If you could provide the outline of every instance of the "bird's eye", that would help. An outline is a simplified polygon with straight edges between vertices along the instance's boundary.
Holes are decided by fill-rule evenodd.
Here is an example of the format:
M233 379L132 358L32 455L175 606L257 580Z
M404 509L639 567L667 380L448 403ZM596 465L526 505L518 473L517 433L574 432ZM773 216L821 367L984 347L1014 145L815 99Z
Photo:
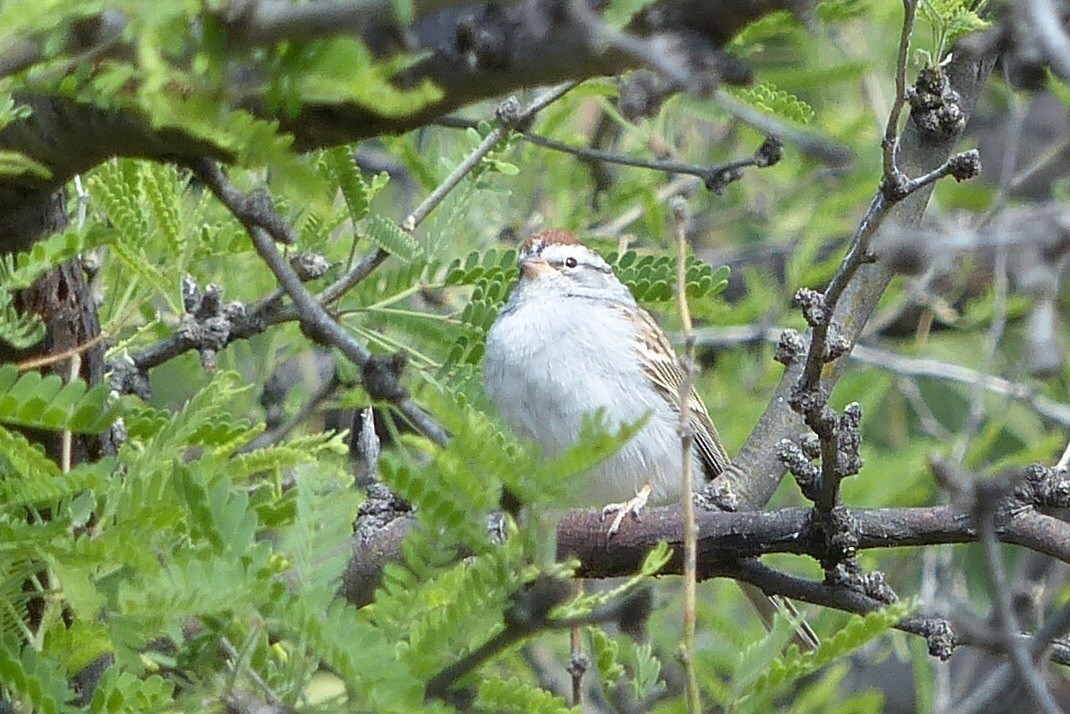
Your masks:
M578 263L577 259L573 257L569 257L565 259L564 264L567 268L573 268L577 267Z

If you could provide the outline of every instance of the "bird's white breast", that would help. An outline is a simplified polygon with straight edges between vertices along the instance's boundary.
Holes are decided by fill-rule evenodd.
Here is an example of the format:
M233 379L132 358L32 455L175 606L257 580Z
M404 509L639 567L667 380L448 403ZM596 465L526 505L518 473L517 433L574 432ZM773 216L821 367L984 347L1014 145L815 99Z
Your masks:
M679 498L682 462L677 413L654 389L642 369L635 349L637 328L625 312L604 302L574 297L518 301L503 312L486 337L485 386L503 418L519 435L531 438L550 456L575 444L585 416L602 409L611 428L648 418L643 428L615 454L592 470L578 495L588 506L629 499L648 480L654 487L652 502L664 502Z

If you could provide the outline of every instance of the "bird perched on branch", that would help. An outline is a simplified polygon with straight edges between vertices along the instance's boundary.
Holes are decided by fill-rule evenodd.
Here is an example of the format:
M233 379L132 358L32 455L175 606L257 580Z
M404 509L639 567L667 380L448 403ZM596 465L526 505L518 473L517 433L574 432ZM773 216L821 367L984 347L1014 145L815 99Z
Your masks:
M532 439L552 456L574 445L586 416L601 411L611 427L642 422L642 426L619 450L589 471L580 498L589 505L606 504L602 515L616 514L606 534L612 537L628 514L636 518L648 501L668 504L682 497L683 453L680 432L681 390L686 372L665 333L616 275L605 260L564 230L546 230L528 237L519 249L520 279L487 335L484 368L484 387L505 421L520 435ZM692 483L698 486L720 475L731 462L702 399L692 386L688 398L692 443ZM768 625L774 607L786 610L798 624L797 640L805 647L815 648L819 640L788 600L766 598L749 585L743 589Z
M520 279L487 336L484 369L485 388L505 421L519 434L532 439L552 456L574 445L585 417L601 410L610 427L643 422L640 430L616 452L591 470L580 496L586 503L605 505L603 515L616 513L608 534L615 533L626 515L636 516L647 502L666 503L680 500L683 459L680 435L680 394L686 373L667 336L616 275L605 260L564 230L547 230L529 237L520 248ZM692 388L688 399L693 433L693 483L702 484L722 473L730 461L714 425L698 393Z

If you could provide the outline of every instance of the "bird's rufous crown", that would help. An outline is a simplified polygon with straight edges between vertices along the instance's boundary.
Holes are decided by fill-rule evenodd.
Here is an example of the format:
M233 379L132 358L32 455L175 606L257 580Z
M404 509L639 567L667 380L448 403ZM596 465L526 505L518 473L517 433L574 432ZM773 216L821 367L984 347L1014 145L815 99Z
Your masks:
M574 245L579 244L579 241L573 233L560 229L547 229L531 235L520 245L520 253L522 256L540 252L544 247L555 244L562 245Z

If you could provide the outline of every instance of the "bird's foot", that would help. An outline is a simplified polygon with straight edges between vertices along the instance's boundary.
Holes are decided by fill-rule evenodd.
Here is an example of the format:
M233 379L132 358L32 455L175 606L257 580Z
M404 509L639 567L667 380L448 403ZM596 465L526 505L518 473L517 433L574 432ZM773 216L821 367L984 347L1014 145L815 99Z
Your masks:
M608 515L612 513L616 514L607 532L607 538L612 536L618 531L623 520L626 516L631 515L636 521L640 520L640 511L647 503L652 491L651 483L647 482L639 489L634 497L628 501L608 504L601 511L601 521Z

